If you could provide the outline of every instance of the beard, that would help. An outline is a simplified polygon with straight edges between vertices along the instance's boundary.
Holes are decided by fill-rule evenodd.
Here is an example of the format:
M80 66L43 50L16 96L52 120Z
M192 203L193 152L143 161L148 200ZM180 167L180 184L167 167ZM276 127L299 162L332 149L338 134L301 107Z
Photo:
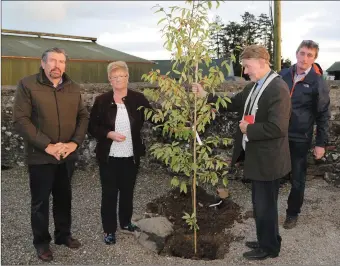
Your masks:
M55 79L57 78L61 78L62 74L61 70L57 68L53 69L52 69L49 74L51 78Z

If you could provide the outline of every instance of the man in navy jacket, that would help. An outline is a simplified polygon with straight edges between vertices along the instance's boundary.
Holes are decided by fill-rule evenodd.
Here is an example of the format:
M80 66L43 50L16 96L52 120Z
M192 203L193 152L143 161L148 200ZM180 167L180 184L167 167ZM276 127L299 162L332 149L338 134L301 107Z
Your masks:
M315 159L320 159L324 156L325 150L325 146L328 140L328 121L330 116L329 109L330 100L329 95L329 89L322 76L322 68L314 62L318 56L319 48L318 44L310 40L303 40L299 46L296 52L297 63L289 68L281 70L280 74L289 87L292 105L292 112L289 127L289 141L292 169L290 177L291 181L291 190L288 199L288 207L286 211L286 219L283 226L286 229L290 229L296 226L297 220L303 203L305 186L307 163L307 155L311 145L313 134L314 124L316 124L316 132L315 145L313 153Z

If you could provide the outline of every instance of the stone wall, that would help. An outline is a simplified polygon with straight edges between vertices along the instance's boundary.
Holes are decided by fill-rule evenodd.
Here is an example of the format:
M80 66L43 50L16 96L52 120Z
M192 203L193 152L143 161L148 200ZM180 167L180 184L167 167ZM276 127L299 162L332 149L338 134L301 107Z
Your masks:
M330 139L327 153L323 161L319 162L315 162L311 155L309 162L308 176L312 178L316 176L323 176L332 182L336 182L340 186L339 176L340 174L340 81L327 81L330 87L331 105L330 134ZM12 106L14 98L15 86L3 86L1 90L1 145L1 158L2 170L12 166L25 166L24 153L24 146L23 139L17 133L13 131L12 122ZM231 137L235 131L238 124L236 115L232 113L218 116L211 126L204 135L217 134L227 137ZM94 156L95 141L87 136L80 150L80 159L78 163L78 167L86 170L86 166L93 165L95 161ZM89 112L96 96L111 89L108 84L82 84L83 93L83 97ZM242 89L247 82L242 79L237 81L227 81L218 91L238 91ZM137 90L144 90L142 89L151 86L146 83L140 82L129 84L129 88ZM143 132L149 145L152 140L151 125L146 125ZM227 161L231 157L232 148L230 148L225 153ZM144 165L148 165L150 159L147 155L144 161Z

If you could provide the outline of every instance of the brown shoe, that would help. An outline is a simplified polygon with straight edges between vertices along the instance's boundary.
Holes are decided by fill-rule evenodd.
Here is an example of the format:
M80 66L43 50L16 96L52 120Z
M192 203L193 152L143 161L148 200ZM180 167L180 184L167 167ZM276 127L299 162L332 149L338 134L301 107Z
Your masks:
M51 262L53 260L53 256L52 252L48 246L46 247L39 247L35 250L37 250L37 255L39 259L45 262Z
M298 218L297 216L289 216L287 215L286 219L283 225L283 228L287 229L291 229L295 227L296 227L297 222Z
M81 244L78 240L71 237L71 236L69 237L68 237L64 240L63 241L59 240L56 240L55 243L57 245L64 245L72 249L78 249L81 245Z

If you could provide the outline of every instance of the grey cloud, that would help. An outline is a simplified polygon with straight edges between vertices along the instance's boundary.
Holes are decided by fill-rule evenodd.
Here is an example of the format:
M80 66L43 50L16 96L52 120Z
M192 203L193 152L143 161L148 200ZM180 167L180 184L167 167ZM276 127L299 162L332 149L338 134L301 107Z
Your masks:
M340 59L340 47L325 48L323 49L321 44L320 49L321 53L330 53L334 54L335 57L334 60L339 61Z
M311 39L317 42L318 42L322 40L330 40L334 41L336 40L340 40L340 20L333 20L333 22L331 26L317 26L306 34L303 36L307 39ZM337 49L340 50L340 47Z
M134 51L144 52L151 51L159 50L163 48L161 44L157 43L149 43L151 42L139 43L140 42L136 43L98 43L100 44L107 47L114 49L120 50L124 50L124 52L128 53Z
M69 16L75 19L92 19L105 20L124 21L145 20L152 14L151 6L147 6L144 4L139 3L139 1L132 2L131 4L122 4L116 0L112 2L108 1L106 2L73 2L71 6L67 10Z
M137 29L141 27L157 27L157 22L162 15L155 14L151 7L158 3L164 7L168 7L172 5L188 6L182 1L155 1L151 2L143 1L104 1L100 2L88 1L61 1L50 4L46 1L27 1L23 2L13 1L4 1L2 4L2 27L12 29L49 32L73 35L77 35L97 37L103 32L116 33L122 33ZM340 2L306 1L282 1L282 24L289 22L294 22L303 16L320 12L323 16L316 19L306 19L316 24L313 30L309 31L304 38L314 39L317 41L340 40L340 27L335 20L338 16L338 10L340 10ZM269 13L269 1L224 1L218 10L212 9L213 14L218 14L224 22L240 20L243 13L247 11L257 16L261 13ZM160 49L164 41L163 40L158 44L146 43L124 44L122 47L126 50L135 49L136 45L142 51L149 51L153 49ZM323 27L323 22L333 22L331 27ZM112 48L120 50L120 46L114 45ZM298 23L295 30L299 31ZM46 7L56 7L55 9Z

